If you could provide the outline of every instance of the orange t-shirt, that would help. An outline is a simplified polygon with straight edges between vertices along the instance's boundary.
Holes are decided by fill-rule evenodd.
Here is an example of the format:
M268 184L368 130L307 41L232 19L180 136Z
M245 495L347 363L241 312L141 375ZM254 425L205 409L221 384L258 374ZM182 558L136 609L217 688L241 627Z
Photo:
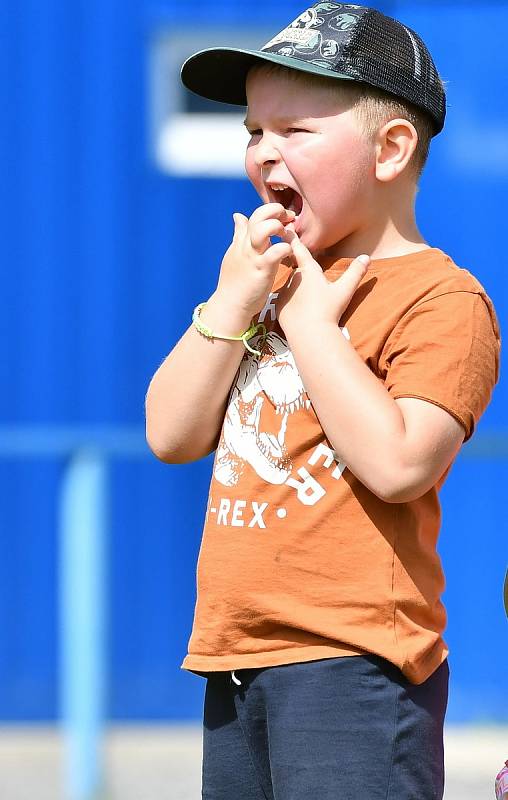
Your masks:
M199 672L271 666L340 656L375 653L396 664L413 683L423 682L448 655L442 635L447 617L440 598L445 583L436 547L440 525L438 491L445 478L418 500L397 504L386 503L369 491L335 456L318 421L276 317L277 289L284 285L292 271L282 266L260 319L268 329L267 339L250 342L263 350L259 360L246 351L231 392L215 460L198 568L198 594L193 630L183 668ZM373 261L340 324L343 333L393 398L416 397L438 405L460 421L468 438L489 401L498 374L499 334L493 308L481 285L439 250L429 249L411 255ZM351 261L343 258L325 272L334 281Z

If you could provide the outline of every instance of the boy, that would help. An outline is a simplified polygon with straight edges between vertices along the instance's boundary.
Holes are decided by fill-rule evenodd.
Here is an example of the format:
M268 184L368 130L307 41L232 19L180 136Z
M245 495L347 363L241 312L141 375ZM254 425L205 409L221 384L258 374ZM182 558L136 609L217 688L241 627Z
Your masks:
M486 407L497 376L499 337L492 305L477 281L424 241L413 218L416 187L431 137L444 127L445 101L442 84L426 47L414 32L376 11L351 4L320 2L308 9L259 51L209 50L195 55L185 63L181 78L190 89L213 99L248 105L246 171L264 202L249 218L235 213L235 235L222 263L216 292L194 311L193 324L155 374L147 395L147 438L156 455L167 462L191 461L217 449L198 571L198 601L185 668L206 675L203 780L204 800L278 800L378 798L433 800L443 795L442 733L448 682L447 650L444 641L443 576L436 548L439 525L438 491L457 452Z

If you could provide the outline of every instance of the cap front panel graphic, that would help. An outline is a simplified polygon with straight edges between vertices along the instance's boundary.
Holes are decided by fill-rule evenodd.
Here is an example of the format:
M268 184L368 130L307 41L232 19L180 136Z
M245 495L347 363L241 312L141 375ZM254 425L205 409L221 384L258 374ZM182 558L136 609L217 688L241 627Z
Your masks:
M287 57L302 58L306 61L318 65L333 68L336 58L348 44L353 30L362 16L369 10L365 8L349 4L327 3L318 3L302 13L289 25L261 48L262 52L282 55ZM309 55L316 55L315 59L309 59Z

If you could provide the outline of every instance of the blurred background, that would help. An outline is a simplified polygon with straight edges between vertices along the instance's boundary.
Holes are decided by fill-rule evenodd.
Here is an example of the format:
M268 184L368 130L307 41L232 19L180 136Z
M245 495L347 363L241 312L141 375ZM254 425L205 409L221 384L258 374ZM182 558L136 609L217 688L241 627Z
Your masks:
M28 775L38 778L38 797L86 797L81 788L65 788L64 767L74 756L64 754L59 731L89 725L74 753L75 771L93 772L95 733L107 722L106 772L115 797L192 799L199 796L199 731L204 681L179 669L192 623L196 567L211 461L176 467L158 464L144 443L144 396L151 376L189 322L193 307L212 292L222 255L231 238L233 210L251 213L258 200L242 175L243 132L237 108L214 106L183 91L178 72L184 57L209 45L259 46L306 7L295 0L242 4L228 0L86 0L4 0L0 8L0 240L2 272L0 331L0 800L33 796ZM493 299L503 328L507 317L506 225L508 176L507 48L508 2L377 1L373 5L417 30L427 43L448 86L449 111L445 133L435 140L418 199L420 226L429 242L475 273ZM451 677L448 756L454 780L447 797L491 797L494 774L508 755L508 647L502 590L507 558L505 500L508 473L507 382L501 384L471 443L464 448L443 490L443 524L440 549L447 577ZM134 755L147 776L135 790ZM152 786L155 764L161 765L161 786ZM79 711L79 697L89 705Z

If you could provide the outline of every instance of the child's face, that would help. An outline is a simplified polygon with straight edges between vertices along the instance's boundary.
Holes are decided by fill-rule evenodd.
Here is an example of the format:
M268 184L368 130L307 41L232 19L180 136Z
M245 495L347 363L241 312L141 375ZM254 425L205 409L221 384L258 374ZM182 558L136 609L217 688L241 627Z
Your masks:
M279 202L297 212L295 229L301 240L313 254L333 255L338 244L351 235L363 231L368 225L371 190L375 173L374 145L362 131L358 120L347 101L347 97L320 85L310 87L282 73L269 73L262 69L250 71L247 81L248 111L246 125L251 135L246 154L246 169L248 176L264 202ZM282 186L289 188L284 191L277 191Z

